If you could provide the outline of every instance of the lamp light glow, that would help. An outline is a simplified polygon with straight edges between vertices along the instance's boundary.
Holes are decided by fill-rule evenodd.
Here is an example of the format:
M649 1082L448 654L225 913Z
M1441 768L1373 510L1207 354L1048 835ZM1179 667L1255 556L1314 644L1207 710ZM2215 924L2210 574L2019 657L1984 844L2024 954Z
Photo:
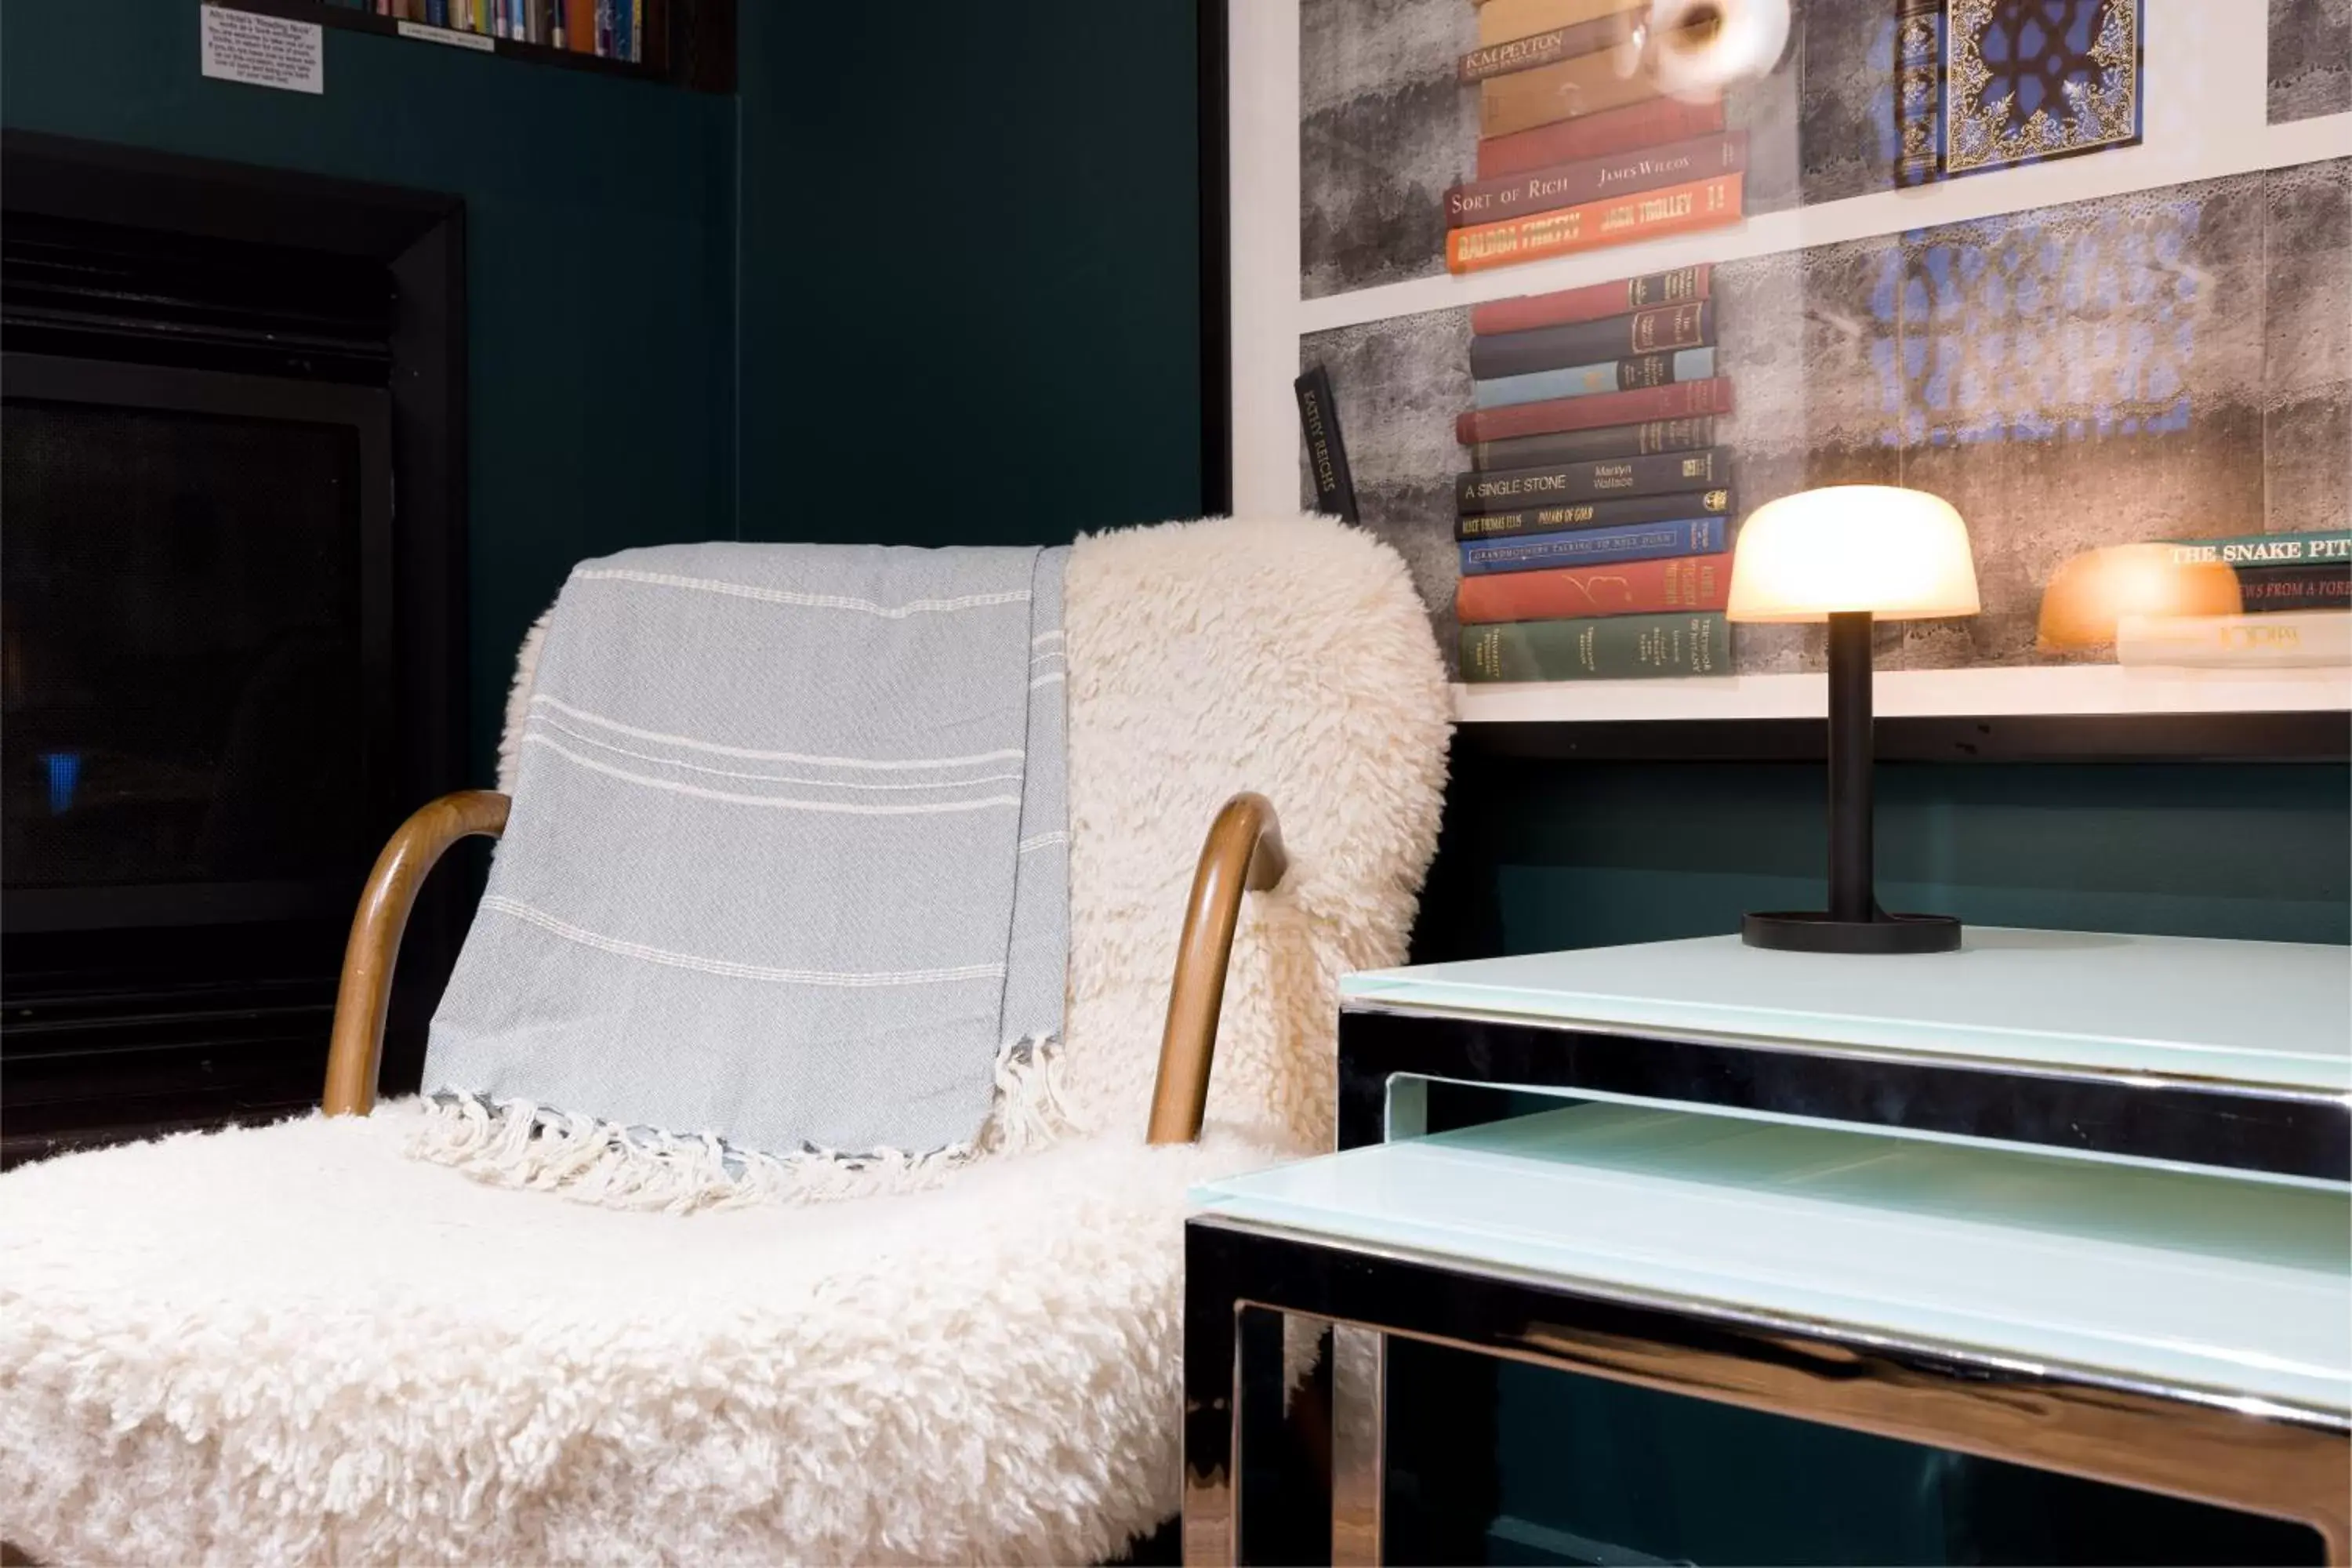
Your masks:
M2037 641L2043 649L2094 647L2116 642L2120 624L2128 617L2178 617L2237 615L2243 609L2241 584L2232 567L2220 561L2179 561L2174 546L2159 543L2134 543L2092 550L2067 559L2053 574L2041 601Z
M1732 622L1818 622L1835 613L1867 612L1877 619L1913 619L1976 615L1980 605L1966 526L1951 504L1927 492L1895 487L1854 485L1814 489L1773 500L1748 516L1738 535L1727 614Z

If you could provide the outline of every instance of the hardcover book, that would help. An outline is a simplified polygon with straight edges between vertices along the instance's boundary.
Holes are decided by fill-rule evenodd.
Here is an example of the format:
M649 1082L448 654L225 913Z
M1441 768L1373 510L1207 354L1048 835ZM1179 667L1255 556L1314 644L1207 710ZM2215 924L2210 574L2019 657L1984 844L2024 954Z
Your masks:
M1455 273L1731 225L1741 217L1743 175L1735 174L1505 221L1454 229L1447 235L1447 268Z
M1556 533L1463 542L1457 546L1465 576L1554 567L1654 559L1670 556L1719 553L1727 547L1728 524L1723 516L1706 516L1615 528L1579 530Z
M1465 578L1457 587L1456 617L1465 625L1656 613L1723 610L1727 601L1731 556L1727 552L1582 567L1536 570Z
M1530 37L1555 28L1580 26L1612 14L1632 11L1646 13L1649 0L1486 0L1477 7L1478 45L1487 47Z
M2171 560L2181 564L2221 561L2233 565L2282 564L2352 561L2352 529L2294 533L2257 534L2171 542Z
M1655 98L1660 94L1654 72L1648 68L1622 71L1617 50L1606 50L1483 81L1479 86L1482 137L1500 137L1573 117L1601 112Z
M1609 459L1584 464L1463 473L1456 480L1457 512L1466 514L1506 510L1564 501L1655 495L1726 488L1729 481L1729 451L1717 447L1693 453Z
M1705 417L1653 421L1577 431L1566 431L1477 442L1471 447L1470 457L1474 468L1487 469L1531 467L1694 449L1714 445L1714 420Z
M1646 18L1646 12L1638 8L1618 11L1571 26L1557 26L1526 37L1482 46L1459 58L1458 80L1466 84L1618 47L1635 35Z
M1482 303L1472 308L1472 331L1481 337L1507 334L1545 327L1594 321L1657 306L1708 299L1711 291L1711 265L1702 264L1567 290Z
M1699 179L1710 174L1742 172L1746 163L1747 133L1736 132L1722 135L1701 137L1654 148L1628 152L1493 180L1457 184L1446 193L1448 227L1489 222Z
M1723 614L1702 612L1465 626L1461 633L1461 665L1465 680L1473 683L1717 675L1730 671L1728 626Z
M2128 666L2184 666L2200 668L2295 668L2352 664L2352 610L2320 610L2226 616L2126 616L2119 622L2116 641L2117 663Z
M1618 110L1579 117L1508 136L1489 136L1478 142L1475 169L1477 178L1485 180L1718 132L1726 127L1721 101L1700 103L1662 97Z
M2352 608L2352 560L2341 563L2322 562L2294 564L2242 566L2236 570L2244 612L2253 614L2321 608Z
M1327 369L1318 363L1296 379L1294 385L1310 471L1315 487L1317 510L1351 523L1360 521L1357 498L1338 423Z
M1592 396L1557 399L1498 408L1467 410L1457 416L1456 437L1464 445L1541 433L1580 430L1601 426L1702 416L1727 415L1733 412L1732 383L1721 376L1709 379Z
M1541 371L1475 382L1474 405L1482 409L1554 398L1597 395L1709 378L1715 374L1715 350L1710 347Z
M1647 308L1626 315L1473 338L1469 364L1474 378L1487 379L1519 375L1559 366L1570 366L1697 347L1715 342L1715 304L1710 300Z
M1727 489L1589 501L1563 502L1505 511L1456 514L1456 540L1468 541L1545 534L1588 528L1612 528L1642 523L1672 522L1705 516L1727 517L1735 509L1731 491Z

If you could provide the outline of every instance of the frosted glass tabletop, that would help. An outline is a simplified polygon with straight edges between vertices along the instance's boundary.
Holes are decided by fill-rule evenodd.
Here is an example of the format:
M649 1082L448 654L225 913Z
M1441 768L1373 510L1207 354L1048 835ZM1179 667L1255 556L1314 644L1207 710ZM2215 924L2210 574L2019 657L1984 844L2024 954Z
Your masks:
M2352 949L2335 946L1970 927L1959 952L1908 956L1811 954L1752 949L1727 936L1360 973L1342 979L1342 1006L1476 1014L1543 1023L2209 1079L2328 1093L2352 1091Z
M2272 1399L2339 1415L2352 1411L2352 1197L2340 1191L2264 1186L2166 1171L2090 1165L2023 1152L1974 1149L1604 1104L1585 1104L1435 1137L1370 1146L1209 1184L1192 1192L1197 1214L1281 1226L1344 1242L1405 1247L1579 1283L1715 1307L1804 1318L1927 1347L2036 1362L2169 1389Z

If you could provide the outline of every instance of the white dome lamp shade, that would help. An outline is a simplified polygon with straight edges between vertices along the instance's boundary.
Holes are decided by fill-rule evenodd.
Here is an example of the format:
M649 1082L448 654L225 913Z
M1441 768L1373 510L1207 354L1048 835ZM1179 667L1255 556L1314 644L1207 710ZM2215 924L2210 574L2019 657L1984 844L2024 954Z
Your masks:
M1894 487L1837 486L1800 492L1769 503L1748 517L1738 536L1727 614L1733 622L1827 622L1829 628L1829 729L1830 844L1827 911L1750 913L1743 920L1742 939L1750 946L1819 952L1926 953L1957 950L1963 935L1958 921L1940 915L1889 914L1879 908L1874 895L1871 643L1873 621L1975 616L1980 606L1966 526L1949 503L1927 492Z

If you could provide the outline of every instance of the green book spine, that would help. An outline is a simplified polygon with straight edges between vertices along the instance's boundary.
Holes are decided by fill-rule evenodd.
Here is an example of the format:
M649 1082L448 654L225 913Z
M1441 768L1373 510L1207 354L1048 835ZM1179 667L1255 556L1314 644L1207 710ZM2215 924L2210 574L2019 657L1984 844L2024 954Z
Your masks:
M1462 679L1471 683L1723 675L1730 672L1728 626L1722 613L1647 615L1507 623L1463 627L1461 638Z
M2235 565L2250 566L2352 561L2352 529L2308 532L2245 535L2171 541L2171 560L2177 564L2218 561Z

